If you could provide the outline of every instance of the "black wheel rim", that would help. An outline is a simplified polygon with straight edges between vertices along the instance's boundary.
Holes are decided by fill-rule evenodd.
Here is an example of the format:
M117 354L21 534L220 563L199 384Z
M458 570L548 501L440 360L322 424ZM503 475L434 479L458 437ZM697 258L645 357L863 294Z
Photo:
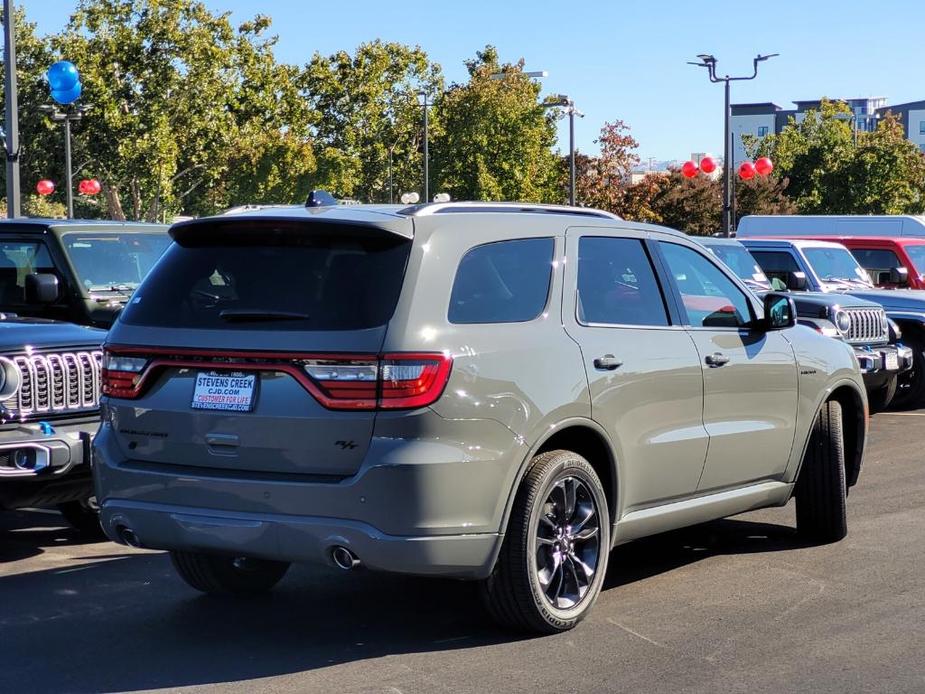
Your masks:
M595 498L588 485L577 477L569 476L557 481L550 490L543 504L535 531L535 557L537 577L545 600L554 608L564 610L574 608L586 597L594 581L600 560L600 542L599 511Z

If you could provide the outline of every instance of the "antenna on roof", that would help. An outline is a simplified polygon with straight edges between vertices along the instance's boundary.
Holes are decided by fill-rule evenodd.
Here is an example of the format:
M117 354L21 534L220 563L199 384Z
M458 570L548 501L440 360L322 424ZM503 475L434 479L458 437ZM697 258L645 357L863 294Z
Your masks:
M304 206L308 208L327 206L334 206L338 205L338 200L325 190L312 190L309 194Z

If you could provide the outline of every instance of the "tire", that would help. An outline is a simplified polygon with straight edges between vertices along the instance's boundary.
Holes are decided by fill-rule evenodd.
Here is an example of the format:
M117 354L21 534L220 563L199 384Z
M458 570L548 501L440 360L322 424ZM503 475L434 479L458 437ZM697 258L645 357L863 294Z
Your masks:
M191 552L171 551L170 556L174 567L182 579L193 588L205 593L224 595L244 595L262 593L270 590L282 579L291 564L285 562Z
M99 509L94 495L85 499L58 504L57 508L69 524L83 535L92 538L101 538L105 537L99 518Z
M846 476L841 405L835 401L829 401L823 405L816 420L796 486L796 522L798 534L808 541L819 544L837 542L847 535L846 505L847 501Z
M566 631L572 628L588 614L599 594L605 576L610 548L610 520L605 493L597 474L584 458L570 451L555 450L534 457L517 491L499 557L491 575L479 584L482 601L492 618L503 626L517 630L548 634Z
M925 405L925 343L919 335L910 336L903 341L913 351L913 364L911 369L898 376L898 389L893 401L894 406L909 408L917 408Z
M871 413L881 412L886 410L892 403L897 392L898 376L893 376L886 384L868 393L869 408Z

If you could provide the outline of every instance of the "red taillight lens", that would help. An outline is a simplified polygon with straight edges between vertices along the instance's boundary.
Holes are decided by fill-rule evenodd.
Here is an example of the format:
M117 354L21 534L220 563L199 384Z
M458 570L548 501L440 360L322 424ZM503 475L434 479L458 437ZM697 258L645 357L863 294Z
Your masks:
M380 378L381 384L379 407L383 409L417 408L430 405L441 396L448 380L452 361L451 357L444 354L414 354L399 353L385 355L380 363Z
M120 398L129 399L137 398L140 392L139 385L143 374L148 362L146 358L126 356L104 351L101 373L101 390L103 395Z

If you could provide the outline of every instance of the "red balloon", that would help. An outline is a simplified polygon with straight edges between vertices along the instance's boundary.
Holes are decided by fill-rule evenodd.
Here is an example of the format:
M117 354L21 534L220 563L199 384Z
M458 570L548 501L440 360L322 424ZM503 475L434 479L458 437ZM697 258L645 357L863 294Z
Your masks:
M83 195L95 195L99 193L101 189L101 185L97 179L83 179L79 182L78 189L79 193Z
M753 178L756 174L756 167L751 161L745 161L740 164L738 171L740 177L744 180L748 180Z
M755 169L758 174L762 176L768 176L773 170L774 166L770 158L766 157L761 157L754 162Z
M700 170L706 174L710 174L714 172L717 167L717 163L711 156L706 156L701 159L700 164Z
M97 179L90 179L89 182L90 189L89 194L94 195L100 193L101 189L101 185Z
M698 174L698 168L697 164L692 161L686 161L681 167L681 172L684 176L688 178L692 178Z
M38 194L42 196L47 196L54 192L55 188L55 183L48 179L43 179L37 182L36 189Z

